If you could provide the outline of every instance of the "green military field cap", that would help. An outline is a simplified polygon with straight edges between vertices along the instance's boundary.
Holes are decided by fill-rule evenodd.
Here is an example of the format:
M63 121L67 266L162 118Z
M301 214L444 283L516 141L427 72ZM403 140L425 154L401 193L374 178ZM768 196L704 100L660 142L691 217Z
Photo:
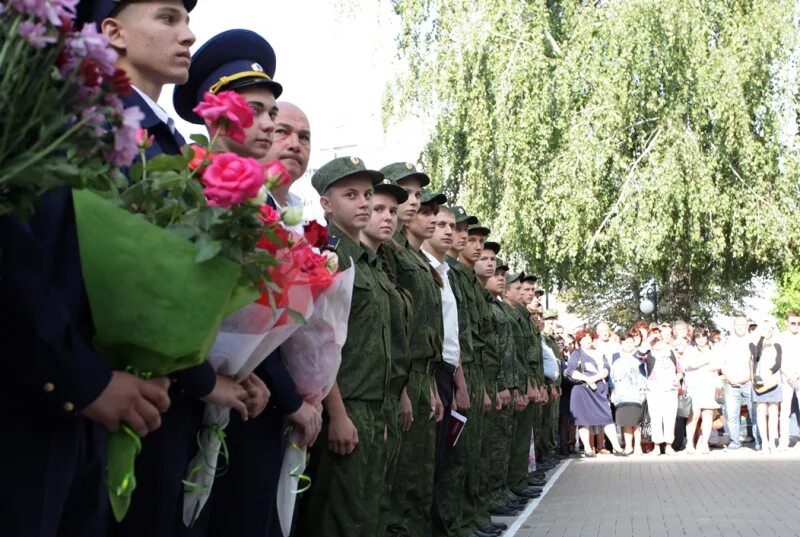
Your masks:
M506 277L506 282L505 280L506 285L508 285L514 283L518 281L524 276L524 272L517 272L519 273L507 274Z
M414 164L407 162L396 162L383 167L380 171L391 181L395 184L404 179L411 178L415 178L420 182L420 186L424 187L430 184L430 178L425 174L417 170Z
M387 194L392 196L397 200L398 204L404 203L408 198L408 194L405 189L395 184L387 178L384 178L380 183L374 186L374 192Z
M501 258L497 257L496 260L496 272L499 271L508 271L509 267Z
M467 229L469 234L477 234L487 236L490 234L490 229L486 227L476 223L476 224L469 225Z
M447 199L446 195L440 192L433 192L423 188L421 192L421 204L435 203L439 205L442 205L446 203Z
M484 244L484 249L488 249L494 251L495 255L499 254L500 250L501 250L501 246L498 242L490 241L486 241Z
M537 277L531 274L527 275L525 275L522 279L523 282L528 282L535 283L539 280L538 279Z
M479 222L477 217L468 215L465 209L461 206L452 206L448 208L454 215L456 224L460 224L465 222L469 225L475 225Z
M550 309L546 309L543 314L543 319L546 320L553 320L558 319L559 315L557 310L552 308Z
M327 163L318 169L313 175L311 181L313 186L321 196L336 182L346 178L358 175L363 175L369 178L374 186L380 183L384 178L383 174L378 171L367 169L363 161L357 157L339 157Z

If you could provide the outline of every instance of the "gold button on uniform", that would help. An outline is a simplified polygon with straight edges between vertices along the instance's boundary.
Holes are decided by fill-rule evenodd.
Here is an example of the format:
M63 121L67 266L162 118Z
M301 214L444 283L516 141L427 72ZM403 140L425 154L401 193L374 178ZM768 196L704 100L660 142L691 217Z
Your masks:
M67 403L64 403L63 407L66 412L71 412L73 411L75 407L73 403L69 402L65 402Z
M48 382L43 385L43 390L46 392L53 392L55 388L54 384L50 382Z

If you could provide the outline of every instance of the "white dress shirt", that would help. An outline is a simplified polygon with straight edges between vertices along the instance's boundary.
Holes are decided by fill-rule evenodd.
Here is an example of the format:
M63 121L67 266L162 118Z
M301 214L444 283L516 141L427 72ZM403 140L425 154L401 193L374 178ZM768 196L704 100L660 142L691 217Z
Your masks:
M158 118L169 127L170 131L174 134L176 133L175 121L168 115L166 111L162 108L145 93L134 85L130 85L139 95L151 109Z
M440 276L443 282L443 287L441 291L444 332L442 355L444 362L455 367L460 366L460 357L459 334L457 305L456 300L451 288L448 276L449 266L446 262L439 262L436 258L426 251L422 250L434 269Z

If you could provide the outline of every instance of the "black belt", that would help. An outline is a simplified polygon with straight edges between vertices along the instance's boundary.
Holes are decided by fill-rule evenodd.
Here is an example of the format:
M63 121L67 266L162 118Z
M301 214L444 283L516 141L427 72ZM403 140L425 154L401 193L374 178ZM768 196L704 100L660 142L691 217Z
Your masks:
M458 368L453 365L443 361L434 364L434 369L441 369L449 375L453 376Z

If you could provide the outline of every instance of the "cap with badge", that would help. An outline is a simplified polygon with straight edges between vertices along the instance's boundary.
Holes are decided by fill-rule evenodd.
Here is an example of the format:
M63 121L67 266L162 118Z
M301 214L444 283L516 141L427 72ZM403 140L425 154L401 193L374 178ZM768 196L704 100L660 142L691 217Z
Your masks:
M221 33L213 37L192 56L188 80L185 84L174 87L173 102L176 112L186 121L196 124L204 124L203 119L192 110L203 100L206 92L216 93L259 85L268 88L277 99L283 91L282 86L273 80L276 68L276 58L274 50L268 41L253 31L241 29L233 29Z
M467 228L469 235L476 234L486 236L490 235L490 229L484 226L482 226L478 223L467 226L469 227Z
M543 320L557 320L559 316L558 310L550 308L552 309L546 309L543 314Z
M93 22L98 25L105 19L110 17L114 14L116 10L120 9L130 2L129 0L81 0L77 7L76 26L80 27L82 25L89 22ZM183 5L187 12L191 12L197 4L197 0L183 0Z
M479 222L478 218L474 216L468 215L464 207L455 205L448 208L454 215L456 224L460 224L465 222L469 225L477 225Z
M403 179L414 178L418 180L422 188L430 184L430 178L425 174L417 170L414 164L407 162L396 162L383 167L380 170L389 180L396 184Z
M421 204L435 203L438 205L442 205L446 203L447 199L446 195L442 193L430 191L424 188L421 191Z
M392 196L396 199L398 204L403 204L408 198L408 194L406 190L394 183L389 178L384 178L382 181L374 186L374 190L375 194L382 193Z
M496 255L500 253L501 247L499 243L498 242L490 241L486 241L484 244L484 249L488 249L494 252L495 254Z
M496 260L496 267L495 272L502 271L506 272L510 269L509 265L504 262L501 258L497 257Z
M373 186L380 184L384 178L383 174L379 171L367 169L362 160L357 157L338 157L319 168L313 175L311 181L314 188L320 195L324 195L327 190L335 183L343 179L360 175L365 176L371 180Z
M506 280L505 282L507 286L518 281L524 276L524 272L519 272L517 273L507 274L506 276Z

